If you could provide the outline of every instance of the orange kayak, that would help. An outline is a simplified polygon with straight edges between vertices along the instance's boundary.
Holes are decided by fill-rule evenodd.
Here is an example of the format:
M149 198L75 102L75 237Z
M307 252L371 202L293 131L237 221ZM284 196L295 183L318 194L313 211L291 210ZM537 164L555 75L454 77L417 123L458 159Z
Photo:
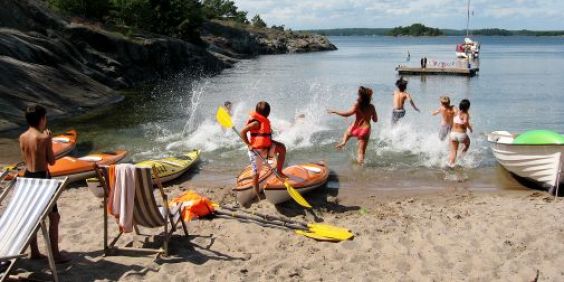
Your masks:
M311 163L289 166L282 171L289 177L288 182L301 194L306 193L323 185L327 182L329 174L329 170L324 162ZM276 177L272 177L265 182L264 192L267 199L274 204L278 204L287 201L291 199L283 182Z
M127 151L123 150L118 150L113 152L95 153L79 158L77 158L66 156L56 161L56 162L53 166L49 166L49 171L52 177L69 177L69 182L81 180L95 176L95 165L101 166L102 165L109 165L114 164L123 159L127 155Z
M237 178L237 186L232 189L236 194L238 202L243 205L245 205L253 200L257 198L257 196L253 186L253 174L251 165L249 165L241 172ZM273 171L267 167L268 166L263 165L259 174L259 189L263 189L265 185L267 180L274 176ZM274 168L275 164L273 161L269 161Z
M68 154L76 148L77 138L77 130L70 130L60 135L57 135L52 138L52 146L54 154L56 159L58 159Z

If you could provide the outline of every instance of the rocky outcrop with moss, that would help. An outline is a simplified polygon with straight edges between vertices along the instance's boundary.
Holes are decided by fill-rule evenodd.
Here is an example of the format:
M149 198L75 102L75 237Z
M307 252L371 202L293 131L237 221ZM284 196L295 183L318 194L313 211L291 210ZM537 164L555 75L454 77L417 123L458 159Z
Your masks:
M84 112L121 100L117 90L128 88L147 83L184 71L204 75L216 74L239 59L264 54L292 53L335 49L324 37L263 29L254 30L250 27L238 27L219 22L205 23L202 29L202 38L207 44L195 44L175 38L140 32L125 34L105 30L100 24L80 22L60 16L48 8L42 0L3 0L0 12L0 87L0 131L24 125L23 112L27 105L38 103L48 107L51 119Z
M336 50L337 48L325 36L268 28L259 28L234 22L220 21L215 20L204 23L202 30L202 38L209 46L210 51L231 57L250 57L260 55L273 54L300 53L322 51Z

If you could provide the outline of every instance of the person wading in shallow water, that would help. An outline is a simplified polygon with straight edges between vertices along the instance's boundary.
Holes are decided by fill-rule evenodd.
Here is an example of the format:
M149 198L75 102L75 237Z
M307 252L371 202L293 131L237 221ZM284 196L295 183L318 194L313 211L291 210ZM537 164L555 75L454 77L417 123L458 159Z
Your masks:
M357 161L360 165L364 165L365 153L369 140L371 132L371 121L376 122L378 121L377 113L375 107L371 102L373 93L372 89L361 86L358 91L358 99L349 111L343 112L332 110L328 110L328 113L335 114L345 117L355 115L355 122L348 128L344 134L342 142L336 145L337 150L343 148L351 137L356 137L358 140Z
M392 124L395 125L400 119L404 117L406 112L404 108L404 105L407 99L414 109L418 112L420 112L413 101L412 96L406 90L408 82L401 77L396 81L396 85L398 89L392 94L394 95L393 100Z
M451 148L448 166L452 168L455 166L459 145L463 144L464 146L462 150L461 156L467 152L469 148L470 144L470 139L467 134L467 130L473 133L473 129L470 123L470 113L469 115L470 102L468 99L464 99L460 102L458 111L456 111L456 114L453 119L453 125L452 130L450 134Z
M31 178L49 179L50 175L47 166L55 164L55 159L52 147L52 137L51 133L47 128L46 109L38 105L28 107L25 114L29 129L20 136L19 140L22 156L26 166L24 177ZM59 224L60 217L57 205L55 205L49 214L49 235L54 258L56 263L67 263L71 259L61 254L58 244ZM43 259L46 257L40 253L37 243L37 238L35 234L30 242L31 259Z

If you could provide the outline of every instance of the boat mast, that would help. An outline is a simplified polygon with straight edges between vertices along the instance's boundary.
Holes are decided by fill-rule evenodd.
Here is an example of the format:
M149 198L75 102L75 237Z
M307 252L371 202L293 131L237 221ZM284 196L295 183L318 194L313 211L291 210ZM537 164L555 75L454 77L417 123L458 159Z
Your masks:
M466 33L466 37L470 36L469 35L469 27L470 11L470 0L468 0L467 3L467 22Z

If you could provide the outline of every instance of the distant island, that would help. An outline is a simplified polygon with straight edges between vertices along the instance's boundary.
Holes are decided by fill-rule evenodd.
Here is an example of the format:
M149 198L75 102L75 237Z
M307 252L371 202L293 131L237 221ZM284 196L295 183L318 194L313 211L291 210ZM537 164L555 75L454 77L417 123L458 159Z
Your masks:
M306 30L305 31L326 36L442 36L462 36L466 35L466 30L444 29L429 28L421 24L412 24L411 26L390 28L346 28L328 29ZM564 36L564 30L547 31L521 30L509 30L497 28L487 28L485 29L480 29L470 30L470 34L484 36Z
M444 34L440 29L428 27L422 24L417 23L410 26L403 27L401 26L392 29L387 32L387 35L394 36L416 36L414 37L423 36L439 36Z

